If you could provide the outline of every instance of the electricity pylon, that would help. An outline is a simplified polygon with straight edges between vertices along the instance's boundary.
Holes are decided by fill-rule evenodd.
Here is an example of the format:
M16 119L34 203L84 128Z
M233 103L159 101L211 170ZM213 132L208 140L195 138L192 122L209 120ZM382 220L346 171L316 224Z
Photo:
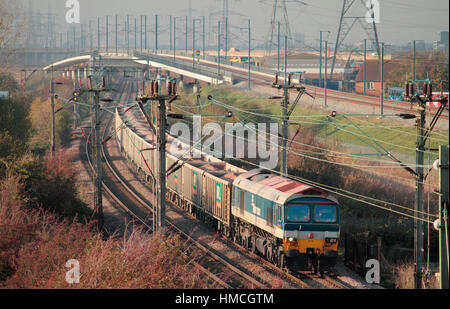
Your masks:
M274 34L275 30L279 22L281 26L281 32L288 37L288 47L293 47L294 45L287 11L286 0L274 0L270 25L266 38L265 49L265 55L267 56L271 54L272 48L274 44ZM300 1L301 4L306 4L304 3Z
M379 59L381 55L378 36L377 32L376 23L379 22L379 3L373 0L360 0L360 2L355 1L343 0L342 10L341 10L339 26L337 34L330 76L331 80L332 79L338 51L344 41L356 23L358 22L367 35L368 39L372 42L372 46L376 49ZM365 16L352 16L350 15L358 9L361 9L361 4L364 8Z

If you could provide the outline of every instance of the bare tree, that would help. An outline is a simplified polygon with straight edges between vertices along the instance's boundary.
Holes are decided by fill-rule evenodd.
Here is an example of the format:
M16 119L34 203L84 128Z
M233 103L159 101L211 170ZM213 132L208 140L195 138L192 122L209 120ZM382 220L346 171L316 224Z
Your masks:
M19 1L11 0L0 0L0 66L5 67L9 62L10 58L19 47L23 39L22 34L24 33L25 23L25 17Z

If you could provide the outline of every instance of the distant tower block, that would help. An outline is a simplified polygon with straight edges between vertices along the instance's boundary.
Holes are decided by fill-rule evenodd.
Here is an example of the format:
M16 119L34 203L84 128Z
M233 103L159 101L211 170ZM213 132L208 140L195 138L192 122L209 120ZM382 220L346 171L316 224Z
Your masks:
M358 1L352 0L342 0L343 2L340 18L339 26L336 38L336 41L332 63L330 78L331 80L333 76L336 59L337 54L345 39L352 29L356 22L358 22L367 36L368 41L372 43L372 49L377 51L379 59L381 55L376 25L379 17L379 2L374 0L362 0Z

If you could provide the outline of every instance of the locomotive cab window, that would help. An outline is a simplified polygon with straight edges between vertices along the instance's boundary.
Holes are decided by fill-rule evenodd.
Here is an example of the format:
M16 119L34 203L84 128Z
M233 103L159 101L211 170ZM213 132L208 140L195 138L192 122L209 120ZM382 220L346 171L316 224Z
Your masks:
M287 221L296 222L309 222L311 217L310 212L310 208L308 204L294 204L290 205L287 205L286 218Z
M330 205L315 205L314 208L314 222L332 223L336 222L337 218L337 210L336 205Z

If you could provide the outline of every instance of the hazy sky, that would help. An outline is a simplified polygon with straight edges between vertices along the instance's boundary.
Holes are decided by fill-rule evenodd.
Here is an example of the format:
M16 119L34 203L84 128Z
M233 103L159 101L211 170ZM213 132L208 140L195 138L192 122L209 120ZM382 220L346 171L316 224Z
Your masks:
M424 40L428 42L439 40L439 31L449 30L449 0L378 0L380 4L380 23L376 25L380 41L390 44L400 44L409 42L413 40ZM207 23L211 18L217 28L217 17L222 10L224 0L166 0L162 1L150 0L79 0L81 8L81 23L87 23L89 19L95 19L100 16L119 14L122 20L126 14L138 16L144 14L149 16L149 27L154 23L154 14L161 15L160 19L161 43L168 42L169 15L184 16L189 15L189 6L192 6L192 17L206 16ZM343 0L286 0L289 19L292 33L303 32L307 43L316 45L319 35L319 30L330 30L329 41L333 45L336 37ZM263 43L268 32L274 0L228 0L230 15L230 30L232 39L243 42L247 40L247 18L252 20L252 37L255 43ZM49 3L57 14L59 25L65 24L66 0L32 0L35 11L47 12ZM361 26L357 23L347 38L349 42L359 41L364 38ZM350 16L365 16L366 11L361 0L356 0ZM184 25L184 19L177 21L181 29ZM22 0L26 5L31 0ZM283 11L279 8L281 19Z

